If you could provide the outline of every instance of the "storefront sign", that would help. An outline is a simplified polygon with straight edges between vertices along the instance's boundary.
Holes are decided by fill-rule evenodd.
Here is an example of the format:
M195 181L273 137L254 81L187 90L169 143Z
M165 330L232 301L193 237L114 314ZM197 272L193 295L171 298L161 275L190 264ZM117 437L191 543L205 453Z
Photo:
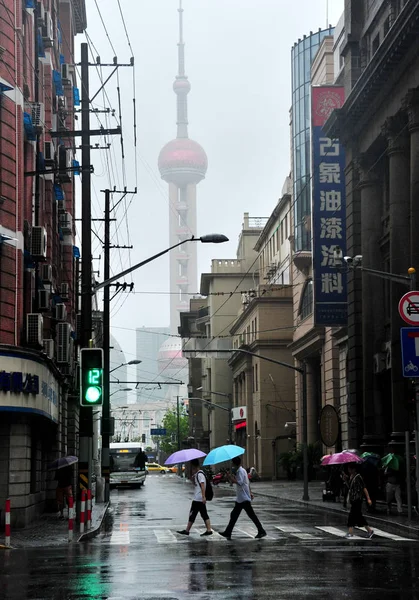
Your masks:
M313 250L314 294L314 320L316 325L330 326L347 325L347 281L345 272L337 270L334 264L334 249L338 245L344 255L346 251L346 207L345 184L345 159L344 150L338 140L329 138L324 135L322 128L333 110L341 107L344 102L344 88L331 86L312 87L312 186Z
M238 421L242 421L247 419L247 409L246 405L241 407L236 407L232 409L232 422Z
M14 411L31 412L43 415L58 422L59 393L60 387L54 376L42 362L21 356L4 354L0 352L0 364L2 369L0 373L0 411Z

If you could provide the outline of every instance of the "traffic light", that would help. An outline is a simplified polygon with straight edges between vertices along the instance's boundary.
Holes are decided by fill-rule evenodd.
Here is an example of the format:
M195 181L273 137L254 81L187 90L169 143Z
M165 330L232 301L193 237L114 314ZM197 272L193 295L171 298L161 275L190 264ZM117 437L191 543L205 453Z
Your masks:
M86 407L103 405L103 350L98 348L82 348L80 355L80 405Z

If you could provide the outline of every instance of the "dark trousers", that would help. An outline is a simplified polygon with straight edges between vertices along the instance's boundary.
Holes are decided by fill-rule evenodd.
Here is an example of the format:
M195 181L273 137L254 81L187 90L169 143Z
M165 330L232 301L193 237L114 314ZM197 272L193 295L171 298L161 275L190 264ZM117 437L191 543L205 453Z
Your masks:
M248 516L253 522L257 528L259 533L260 532L264 531L263 527L256 515L254 511L250 501L245 501L240 503L236 502L234 507L230 515L230 520L228 525L225 530L226 535L231 535L234 527L240 515L242 510L244 510Z
M210 519L209 518L205 503L193 500L192 502L188 520L190 523L194 523L197 515L199 513L204 521L205 522Z

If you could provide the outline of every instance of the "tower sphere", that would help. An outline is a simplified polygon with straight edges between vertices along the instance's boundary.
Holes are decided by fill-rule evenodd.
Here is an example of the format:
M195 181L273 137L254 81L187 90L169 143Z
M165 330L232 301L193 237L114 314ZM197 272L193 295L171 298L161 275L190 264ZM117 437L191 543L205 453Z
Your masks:
M191 89L191 85L188 79L184 78L177 78L174 83L173 85L173 89L176 94L185 94L185 95L189 93Z
M160 153L158 160L158 165L162 179L168 182L174 183L178 185L185 185L189 183L197 183L205 178L208 165L208 161L207 156L203 148L196 142L188 138L176 138L164 146Z

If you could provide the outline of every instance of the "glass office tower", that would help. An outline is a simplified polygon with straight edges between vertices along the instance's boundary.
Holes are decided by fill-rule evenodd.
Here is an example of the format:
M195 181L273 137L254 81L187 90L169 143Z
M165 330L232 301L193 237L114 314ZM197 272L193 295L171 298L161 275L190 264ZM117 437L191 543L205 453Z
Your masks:
M310 99L311 75L311 66L315 56L324 37L332 35L335 29L331 27L306 36L295 43L291 51L292 83L292 133L293 155L293 186L295 251L311 251L311 142L310 138L311 124Z

